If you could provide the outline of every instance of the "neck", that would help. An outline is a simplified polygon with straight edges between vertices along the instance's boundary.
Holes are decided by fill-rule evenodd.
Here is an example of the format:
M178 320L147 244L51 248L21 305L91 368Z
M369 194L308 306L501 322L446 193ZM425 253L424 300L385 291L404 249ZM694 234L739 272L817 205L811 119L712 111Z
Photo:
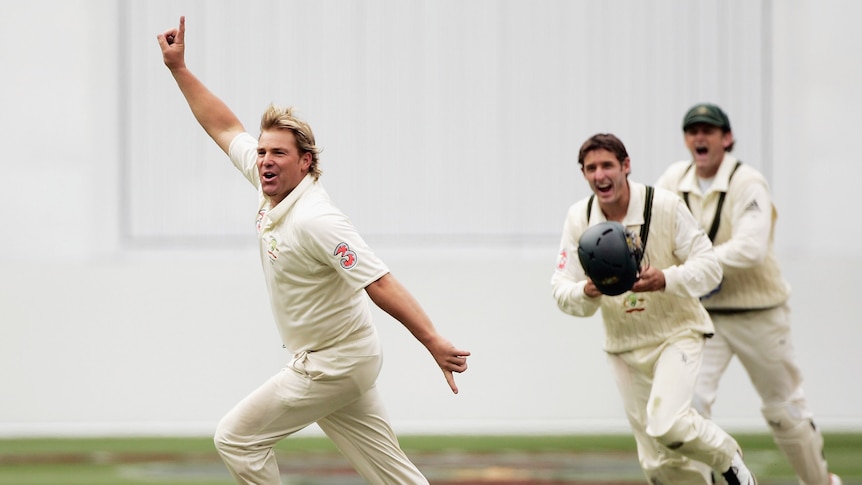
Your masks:
M704 179L709 179L714 177L718 171L722 163L724 158L724 154L722 154L721 159L716 163L710 163L707 165L696 165L695 170L697 177Z
M705 170L698 170L695 172L698 178L702 180L706 180L714 178L718 170L717 169Z
M627 208L622 208L615 206L611 207L602 207L602 211L605 216L607 220L611 221L622 222L624 219L627 212Z
M627 212L630 198L630 188L627 180L626 183L625 190L621 193L619 198L607 205L600 204L600 207L607 220L611 221L622 222L624 219Z

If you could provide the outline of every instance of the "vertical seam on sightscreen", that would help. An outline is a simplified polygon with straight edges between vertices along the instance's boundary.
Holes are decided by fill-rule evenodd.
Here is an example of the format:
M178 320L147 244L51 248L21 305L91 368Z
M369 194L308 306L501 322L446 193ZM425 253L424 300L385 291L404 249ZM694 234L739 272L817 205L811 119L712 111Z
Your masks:
M761 122L762 138L762 164L764 176L774 189L772 149L773 131L773 114L772 110L773 104L773 65L772 60L774 39L772 33L773 19L772 0L762 0L762 37L761 41L762 71L762 90L761 94L762 110Z
M132 2L118 2L117 19L118 31L115 36L118 40L118 47L116 53L118 60L117 65L119 82L117 108L118 112L119 138L118 148L119 168L118 195L119 209L116 213L120 220L118 221L120 249L127 249L130 244L131 236L131 220L129 194L129 144L129 107L128 100L130 95L127 57L128 43L126 36L130 30L128 10L127 4Z

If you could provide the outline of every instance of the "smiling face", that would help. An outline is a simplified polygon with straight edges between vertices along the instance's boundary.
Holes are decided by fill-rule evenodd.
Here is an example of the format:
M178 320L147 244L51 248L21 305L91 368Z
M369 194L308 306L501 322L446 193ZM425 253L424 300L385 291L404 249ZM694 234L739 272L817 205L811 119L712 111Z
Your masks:
M282 201L303 179L309 170L312 157L310 153L300 154L293 132L287 129L271 129L262 131L259 139L257 163L262 191L269 197L273 207Z
M601 148L588 151L583 157L582 172L607 218L611 220L622 220L628 208L629 196L629 187L627 181L627 177L630 172L630 159L627 157L621 162L613 152Z
M733 144L733 136L731 131L725 132L720 128L706 123L696 123L685 129L684 134L685 143L691 154L699 178L710 178L715 175L724 157L725 151Z

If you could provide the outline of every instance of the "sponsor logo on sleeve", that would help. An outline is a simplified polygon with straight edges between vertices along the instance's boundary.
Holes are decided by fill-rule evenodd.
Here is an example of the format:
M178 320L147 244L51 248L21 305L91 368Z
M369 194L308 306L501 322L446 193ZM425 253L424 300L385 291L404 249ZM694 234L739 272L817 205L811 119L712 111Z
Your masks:
M355 252L351 250L347 243L341 242L336 247L333 253L334 256L340 257L340 266L345 269L349 270L356 266L358 258Z
M745 208L745 212L751 211L755 211L760 212L761 209L760 209L759 205L756 200L752 200Z
M564 247L561 251L559 255L558 255L556 267L558 271L563 271L566 267L568 259L567 251Z

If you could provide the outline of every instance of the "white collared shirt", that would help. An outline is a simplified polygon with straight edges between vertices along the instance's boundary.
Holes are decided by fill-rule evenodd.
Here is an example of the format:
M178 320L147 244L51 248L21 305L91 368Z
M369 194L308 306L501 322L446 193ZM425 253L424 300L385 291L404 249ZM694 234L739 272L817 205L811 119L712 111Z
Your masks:
M348 217L335 207L322 185L309 174L276 207L270 207L269 198L261 191L256 163L258 142L250 134L242 133L232 141L229 149L231 161L259 191L259 206L256 221L261 260L276 322L285 347L295 352L321 350L357 334L371 334L372 319L365 287L389 272L388 268L372 251L358 233Z

